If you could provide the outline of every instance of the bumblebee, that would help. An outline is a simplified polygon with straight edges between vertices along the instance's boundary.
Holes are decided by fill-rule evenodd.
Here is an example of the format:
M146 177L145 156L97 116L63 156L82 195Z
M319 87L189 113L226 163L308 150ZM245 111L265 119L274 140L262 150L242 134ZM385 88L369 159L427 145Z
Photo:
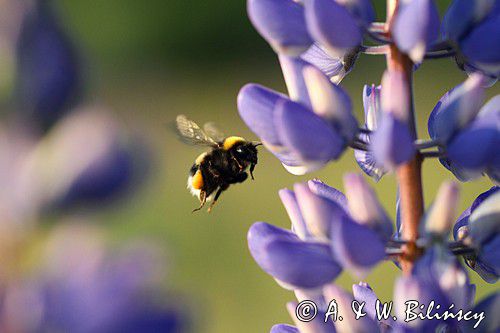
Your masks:
M202 129L194 122L182 115L176 117L176 126L181 138L185 143L210 147L211 151L205 152L197 157L189 172L187 187L193 195L197 197L200 202L200 206L192 211L200 211L208 201L212 201L207 211L210 212L220 196L222 192L228 189L230 185L244 182L248 177L247 169L248 167L251 178L254 179L253 172L258 160L257 155L257 146L262 144L258 142L250 142L239 136L225 136L217 129L213 123L206 123Z

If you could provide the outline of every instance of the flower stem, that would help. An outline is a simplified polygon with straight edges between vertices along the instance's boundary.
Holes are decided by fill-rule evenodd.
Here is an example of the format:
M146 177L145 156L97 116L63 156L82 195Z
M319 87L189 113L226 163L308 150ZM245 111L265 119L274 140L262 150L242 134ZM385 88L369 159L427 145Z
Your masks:
M418 238L419 223L423 215L424 202L423 197L421 173L422 160L421 155L417 154L412 160L398 167L397 172L397 178L400 194L402 226L402 238L408 242L404 247L404 254L400 257L400 261L403 273L409 275L413 267L414 261L420 256L421 252L416 245L416 241ZM415 140L417 139L415 117L413 105L412 76L413 64L409 57L401 52L394 44L391 44L388 54L386 56L388 70L402 72L406 78L405 83L409 98L408 102L409 104L406 109L409 110L408 127ZM387 20L386 25L389 33L400 0L387 0Z

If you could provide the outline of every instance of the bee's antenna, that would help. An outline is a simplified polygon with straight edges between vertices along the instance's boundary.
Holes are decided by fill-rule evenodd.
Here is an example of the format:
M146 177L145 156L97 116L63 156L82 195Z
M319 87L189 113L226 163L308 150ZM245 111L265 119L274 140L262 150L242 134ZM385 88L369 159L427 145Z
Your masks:
M254 146L255 147L262 145L263 145L263 143L258 141L253 141L252 143Z

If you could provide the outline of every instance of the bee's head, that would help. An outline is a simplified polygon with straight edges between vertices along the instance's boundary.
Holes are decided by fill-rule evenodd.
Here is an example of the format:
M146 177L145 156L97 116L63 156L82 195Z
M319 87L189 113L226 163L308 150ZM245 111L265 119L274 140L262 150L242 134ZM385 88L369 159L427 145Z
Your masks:
M241 162L246 162L250 164L257 164L257 149L256 147L260 144L256 144L251 142L244 141L235 145L231 148L231 152L236 159Z

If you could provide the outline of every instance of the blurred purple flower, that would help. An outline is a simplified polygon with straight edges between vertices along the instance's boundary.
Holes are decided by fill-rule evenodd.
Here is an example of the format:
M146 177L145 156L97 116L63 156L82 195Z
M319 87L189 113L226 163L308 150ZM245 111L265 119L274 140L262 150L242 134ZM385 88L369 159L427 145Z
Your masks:
M51 1L37 0L33 7L25 16L17 43L17 72L16 93L22 120L28 122L38 130L44 132L54 125L70 108L79 93L81 84L81 74L79 70L76 52L72 43L59 23L57 18L53 11Z
M115 119L106 113L105 109L93 107L89 107L75 111L59 122L35 148L26 162L26 171L33 176L32 180L37 188L34 198L43 209L64 209L72 207L109 201L128 191L135 184L143 178L147 159L137 143L137 139L127 134Z
M100 232L89 227L72 223L68 223L53 232L46 245L36 274L29 279L19 280L13 284L3 285L0 326L9 331L38 332L56 331L89 333L95 332L182 332L185 327L185 319L177 307L179 299L174 306L160 286L165 278L165 261L156 248L149 244L139 243L120 250L111 251L104 243Z

